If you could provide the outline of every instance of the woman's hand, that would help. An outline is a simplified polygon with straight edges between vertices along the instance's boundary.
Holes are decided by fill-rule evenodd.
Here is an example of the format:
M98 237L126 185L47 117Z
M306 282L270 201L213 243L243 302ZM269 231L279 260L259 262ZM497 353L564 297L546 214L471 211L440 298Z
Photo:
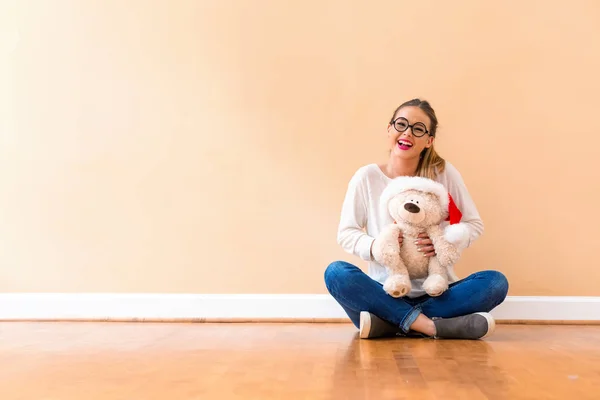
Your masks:
M423 253L425 257L431 257L435 255L436 255L434 247L432 242L427 233L422 233L418 235L419 240L418 238L415 242L417 244L418 250L419 251Z

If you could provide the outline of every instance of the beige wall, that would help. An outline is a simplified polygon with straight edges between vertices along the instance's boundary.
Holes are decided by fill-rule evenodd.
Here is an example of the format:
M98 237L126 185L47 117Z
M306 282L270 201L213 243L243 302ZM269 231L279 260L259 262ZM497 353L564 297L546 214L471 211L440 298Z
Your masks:
M328 263L334 259L359 260L342 252L335 241L339 211L349 177L362 164L386 159L385 128L391 111L401 102L418 95L431 101L440 116L439 151L460 169L487 225L485 235L467 252L456 271L462 276L479 269L498 268L509 276L512 295L600 295L596 252L600 219L594 208L600 200L597 148L600 144L600 45L600 4L594 1L458 2L361 2L197 1L61 1L26 3L2 0L0 79L0 291L259 293L326 293L321 274Z

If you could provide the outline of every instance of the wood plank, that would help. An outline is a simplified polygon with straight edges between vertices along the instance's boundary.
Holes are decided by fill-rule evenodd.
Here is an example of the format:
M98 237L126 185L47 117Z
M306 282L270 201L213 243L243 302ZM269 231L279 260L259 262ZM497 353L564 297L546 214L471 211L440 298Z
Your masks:
M593 399L600 393L600 326L545 326L501 325L494 336L482 341L465 341L397 338L370 340L360 340L351 324L273 323L251 324L187 323L69 323L13 322L0 324L0 398L5 399L169 399L432 399L560 399L568 398Z

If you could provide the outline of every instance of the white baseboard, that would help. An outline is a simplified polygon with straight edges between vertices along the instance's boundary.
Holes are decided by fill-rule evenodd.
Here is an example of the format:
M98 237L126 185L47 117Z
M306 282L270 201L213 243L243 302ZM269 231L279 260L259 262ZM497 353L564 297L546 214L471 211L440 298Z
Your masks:
M499 320L553 321L600 321L600 297L578 296L508 296L505 302L492 311L495 318Z
M205 320L304 320L310 321L347 319L346 314L330 295L314 294L238 294L209 295L193 294L124 294L102 293L98 294L44 293L0 293L0 320L182 320L200 321ZM491 312L498 320L539 321L600 321L600 297L573 297L509 296L504 303Z

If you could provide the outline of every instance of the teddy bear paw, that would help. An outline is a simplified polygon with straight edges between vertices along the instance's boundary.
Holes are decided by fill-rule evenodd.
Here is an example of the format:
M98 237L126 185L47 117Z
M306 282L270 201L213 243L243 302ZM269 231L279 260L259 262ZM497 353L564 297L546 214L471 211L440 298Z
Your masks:
M402 275L395 275L389 277L384 284L384 290L391 296L396 298L406 296L411 290L411 284L410 280L408 276Z
M433 297L439 296L447 290L448 286L448 281L440 275L430 275L423 284L423 288L427 294Z

